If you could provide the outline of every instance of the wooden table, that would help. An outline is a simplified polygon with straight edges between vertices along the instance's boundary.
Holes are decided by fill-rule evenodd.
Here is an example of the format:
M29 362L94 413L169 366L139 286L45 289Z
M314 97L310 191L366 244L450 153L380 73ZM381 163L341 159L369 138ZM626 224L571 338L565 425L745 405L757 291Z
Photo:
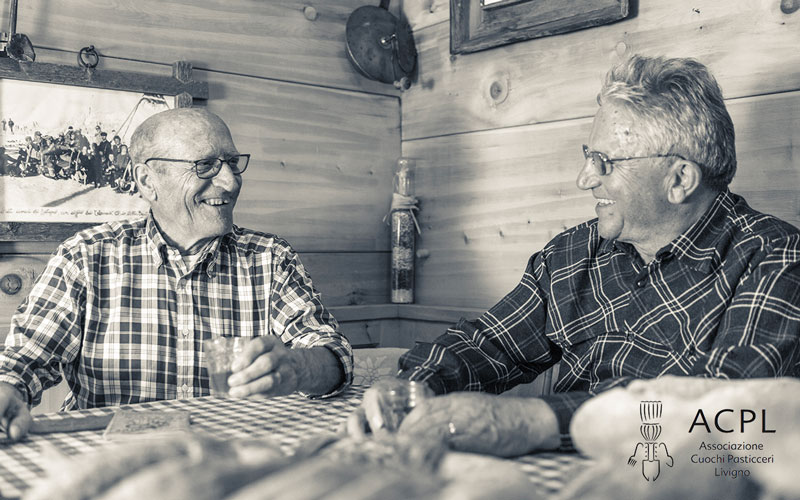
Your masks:
M294 395L269 399L233 399L213 397L159 401L124 407L133 410L154 409L180 409L191 411L192 428L220 438L269 438L278 442L287 453L300 441L321 432L336 432L350 414L360 403L365 387L354 386L338 397L322 400L309 399L299 395ZM80 431L69 433L55 433L44 435L31 435L20 443L0 442L0 498L17 498L46 473L40 466L44 456L54 448L67 455L74 455L93 450L108 444L102 437L102 431ZM549 495L555 495L586 463L584 459L575 454L542 453L522 457L514 461L529 477L535 488ZM119 408L102 408L70 412L70 415L105 415ZM65 418L65 413L51 413L33 417L37 420Z

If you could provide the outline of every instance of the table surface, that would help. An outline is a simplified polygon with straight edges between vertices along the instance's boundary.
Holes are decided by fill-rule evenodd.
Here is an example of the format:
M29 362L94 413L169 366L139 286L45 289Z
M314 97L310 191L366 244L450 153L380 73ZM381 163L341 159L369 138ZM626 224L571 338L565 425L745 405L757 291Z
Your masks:
M212 397L158 401L122 407L133 410L159 409L166 410L173 409L188 410L191 415L192 428L219 438L268 438L278 442L287 453L302 440L321 432L337 432L348 416L360 403L365 387L354 386L338 397L327 399L309 399L299 395L294 395L268 399L235 399ZM97 449L108 444L100 430L28 436L24 441L17 443L0 442L0 498L17 498L46 473L40 466L45 456L54 448L66 455L74 455ZM555 496L567 481L586 465L585 459L576 454L540 453L515 459L513 463L526 473L535 487L546 496ZM116 407L69 412L69 415L105 415L120 409ZM55 420L65 418L66 413L50 413L33 417L37 420Z

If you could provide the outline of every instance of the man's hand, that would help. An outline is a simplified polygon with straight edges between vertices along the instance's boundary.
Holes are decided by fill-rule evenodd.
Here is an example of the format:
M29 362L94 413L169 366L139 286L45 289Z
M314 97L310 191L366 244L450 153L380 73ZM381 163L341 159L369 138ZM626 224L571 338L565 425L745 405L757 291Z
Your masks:
M401 422L398 433L412 435L418 439L446 440L452 449L506 457L517 456L539 450L556 449L560 443L557 420L553 411L545 402L537 398L521 398L501 397L483 393L461 392L422 400ZM347 424L348 433L355 436L363 436L367 427L377 433L386 432L386 418L382 410L377 392L371 389L366 391L361 408L349 417Z
M10 441L17 441L23 438L28 433L31 423L31 416L27 404L16 387L0 381L0 428L4 429Z
M247 344L243 351L234 361L232 369L234 373L228 379L231 397L245 397L256 394L270 397L291 394L298 390L311 394L323 394L332 390L340 384L343 377L338 359L329 349L323 347L288 349L277 336L264 336L255 338Z

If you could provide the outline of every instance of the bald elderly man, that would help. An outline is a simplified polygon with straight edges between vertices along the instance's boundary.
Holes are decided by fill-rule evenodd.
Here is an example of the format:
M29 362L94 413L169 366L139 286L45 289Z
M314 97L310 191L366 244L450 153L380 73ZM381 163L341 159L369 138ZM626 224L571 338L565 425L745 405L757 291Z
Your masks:
M299 391L313 398L339 394L352 380L352 350L346 339L337 332L337 322L324 307L296 253L283 238L234 226L233 212L251 155L238 152L226 123L206 110L186 108L161 112L145 120L132 135L130 151L135 182L151 210L143 220L106 223L77 233L59 246L30 293L16 311L0 360L0 423L12 441L25 436L31 423L29 408L39 403L43 390L65 378L70 390L62 408L69 410L209 395L209 380L201 342L213 336L255 337L236 361L229 381L233 397L284 395Z

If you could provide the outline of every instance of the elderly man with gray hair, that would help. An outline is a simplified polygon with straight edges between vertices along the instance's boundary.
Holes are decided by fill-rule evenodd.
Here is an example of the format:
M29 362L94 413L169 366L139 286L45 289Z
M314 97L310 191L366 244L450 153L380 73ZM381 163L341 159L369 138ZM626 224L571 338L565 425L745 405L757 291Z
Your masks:
M540 450L572 447L568 428L576 408L594 395L634 380L670 375L737 379L759 377L800 376L800 231L788 223L755 210L727 188L736 171L733 124L717 84L705 66L693 60L635 56L610 70L598 98L599 106L588 141L582 147L585 160L577 176L577 186L596 197L596 218L561 233L531 257L519 285L476 321L462 320L432 343L419 344L400 359L400 378L426 383L440 397L422 400L403 420L398 432L445 437L457 449L509 456ZM532 380L559 361L561 365L553 394L538 398L501 398L484 393L499 393ZM367 391L362 407L348 421L351 434L378 431L385 425L378 391Z
M14 316L4 351L0 351L0 423L12 441L25 436L30 424L29 405L38 404L43 390L60 382L62 369L70 390L63 409L78 409L209 395L209 375L201 342L215 336L252 337L232 366L234 373L228 378L231 396L275 396L300 391L311 397L339 394L352 381L352 349L337 329L337 323L323 304L297 254L286 241L274 235L234 226L233 212L251 155L238 152L227 125L216 115L198 108L166 110L145 120L132 135L130 151L137 188L150 207L149 216L141 220L106 223L77 233L59 247Z

